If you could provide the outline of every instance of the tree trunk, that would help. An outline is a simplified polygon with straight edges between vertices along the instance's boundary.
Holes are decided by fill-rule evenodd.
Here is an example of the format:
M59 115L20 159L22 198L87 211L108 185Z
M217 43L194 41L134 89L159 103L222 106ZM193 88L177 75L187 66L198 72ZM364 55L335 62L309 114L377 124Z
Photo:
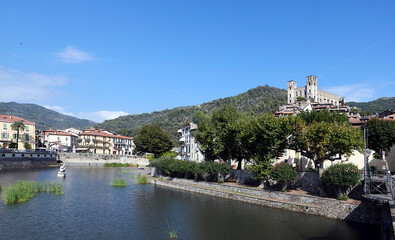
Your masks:
M326 196L326 194L324 190L323 189L321 178L323 174L323 164L324 160L322 159L318 159L315 161L316 165L315 167L317 168L318 166L319 182L319 195L322 197Z
M241 166L242 160L238 160L238 164L237 169L240 170L242 169L242 164Z
M19 129L17 129L17 137L16 135L17 139L16 138L17 141L17 145L16 150L18 150L19 146Z

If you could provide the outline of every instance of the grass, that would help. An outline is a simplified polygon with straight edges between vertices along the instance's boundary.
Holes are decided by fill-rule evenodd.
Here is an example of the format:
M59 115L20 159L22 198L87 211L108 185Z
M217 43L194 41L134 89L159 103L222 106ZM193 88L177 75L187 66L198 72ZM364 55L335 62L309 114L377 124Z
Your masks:
M63 195L62 186L60 183L48 183L40 184L35 182L29 181L19 181L5 189L4 200L4 204L10 204L28 201L34 197L34 196L40 192L52 192L58 195Z
M168 222L168 231L169 237L171 240L176 239L178 238L177 233L177 232Z
M134 171L122 170L119 172L119 176L123 176L122 175L130 173L132 176L133 172Z
M346 201L349 199L347 195L346 194L342 194L336 197L338 198L336 199Z
M134 167L134 165L133 164L123 163L119 163L113 162L111 163L106 163L105 162L104 167Z
M135 183L140 184L147 184L148 182L147 176L145 175L141 175L140 172L137 176L137 182Z
M121 187L126 187L127 185L126 181L122 178L114 178L112 181L112 186Z

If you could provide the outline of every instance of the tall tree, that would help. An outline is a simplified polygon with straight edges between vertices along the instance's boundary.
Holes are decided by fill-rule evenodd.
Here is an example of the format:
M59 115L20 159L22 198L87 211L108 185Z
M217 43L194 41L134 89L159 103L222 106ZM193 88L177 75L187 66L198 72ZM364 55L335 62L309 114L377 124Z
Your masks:
M19 137L19 133L20 131L24 131L25 129L25 125L21 122L16 121L11 125L11 129L15 131L16 129L17 133L16 139L17 141L17 148L18 150Z
M134 142L136 146L134 152L138 154L151 153L157 158L164 153L171 150L173 146L173 144L168 133L165 132L160 126L156 125L147 125L143 126L138 136L135 137Z
M361 150L363 144L361 132L357 129L345 124L341 124L334 122L320 122L309 125L298 124L296 131L300 131L300 133L293 137L291 147L295 150L301 152L302 155L312 160L319 171L319 176L322 176L324 160L330 160L332 161L340 159L342 155L351 155L353 150Z
M211 116L205 115L200 115L197 120L199 121L199 128L195 135L200 144L200 146L207 160L212 160L219 159L223 161L237 160L239 163L237 168L241 168L241 162L244 157L243 150L241 147L239 136L239 132L241 131L242 123L244 116L239 113L237 109L227 106L226 106L214 112Z
M334 112L333 113L326 110L321 111L317 112L318 111L312 110L314 111L306 112L303 111L298 114L298 117L302 119L307 125L310 125L317 122L326 122L333 123L333 122L346 124L350 125L349 119L348 118L345 114Z
M291 135L293 129L293 125L295 121L294 117L276 119L273 115L262 115L264 116L254 117L249 119L246 124L244 124L240 139L241 139L242 146L248 159L251 159L253 163L251 169L259 179L265 179L270 173L271 160L280 157L288 146L287 137Z
M367 123L368 131L368 148L369 148L375 151L375 158L382 158L382 150L386 151L387 156L390 151L391 147L395 145L395 121L387 120L372 119Z

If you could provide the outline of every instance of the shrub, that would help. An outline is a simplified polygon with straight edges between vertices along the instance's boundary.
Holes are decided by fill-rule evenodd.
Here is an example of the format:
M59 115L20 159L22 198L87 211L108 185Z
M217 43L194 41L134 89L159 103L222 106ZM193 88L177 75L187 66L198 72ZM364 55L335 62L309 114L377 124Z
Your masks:
M178 154L176 153L178 152L172 151L168 151L166 152L160 156L162 157L160 158L176 158Z
M336 199L346 201L348 200L348 196L346 194L342 194L336 197L338 198Z
M7 146L11 149L16 149L18 145L16 144L18 143L11 143Z
M348 194L352 187L356 185L360 182L361 176L357 166L351 163L343 164L345 163L341 163L330 166L326 169L323 174L321 179L325 184L335 186L337 196L344 194L348 195Z
M127 185L126 181L122 178L114 178L112 181L112 186L121 187L126 187Z
M284 191L285 191L290 183L294 183L298 181L298 175L297 171L293 167L288 164L284 162L283 162L273 166L271 170L271 177L275 180L281 184L283 192Z
M32 149L32 147L30 143L26 142L24 144L24 148L27 149Z

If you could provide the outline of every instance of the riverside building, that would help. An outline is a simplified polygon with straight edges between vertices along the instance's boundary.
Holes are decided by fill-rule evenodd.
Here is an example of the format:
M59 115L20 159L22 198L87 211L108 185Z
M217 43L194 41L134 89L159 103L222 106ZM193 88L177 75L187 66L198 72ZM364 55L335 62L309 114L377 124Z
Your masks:
M22 122L25 126L24 130L20 129L19 133L18 146L18 150L25 150L25 143L29 143L31 145L31 149L35 149L36 146L35 141L35 127L36 127L35 123L16 116L6 115L0 115L0 125L1 129L0 142L0 148L8 148L10 143L17 143L17 131L12 129L11 125L15 122Z

